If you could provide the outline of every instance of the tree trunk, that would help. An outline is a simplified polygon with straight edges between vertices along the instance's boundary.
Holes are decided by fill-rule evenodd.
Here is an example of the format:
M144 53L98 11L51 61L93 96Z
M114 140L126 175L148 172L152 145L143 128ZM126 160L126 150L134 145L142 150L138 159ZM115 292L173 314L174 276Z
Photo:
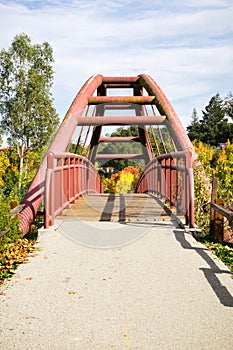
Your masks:
M23 145L19 146L18 144L18 153L20 161L19 164L19 181L18 186L19 194L21 194L22 182L23 171L24 163L24 147Z

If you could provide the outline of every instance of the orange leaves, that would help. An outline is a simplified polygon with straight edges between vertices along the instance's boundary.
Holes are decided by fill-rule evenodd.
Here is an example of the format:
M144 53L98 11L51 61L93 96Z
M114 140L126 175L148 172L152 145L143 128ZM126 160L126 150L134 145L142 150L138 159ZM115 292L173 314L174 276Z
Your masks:
M7 168L10 164L9 159L6 154L5 152L0 152L0 185L1 187L4 183L2 177L4 174Z
M140 170L139 166L134 167L132 166L127 166L122 170L117 173L113 174L112 174L110 179L106 178L103 182L104 191L108 193L127 193L133 190L138 179L140 175Z
M4 278L9 277L14 273L14 271L18 265L18 264L26 262L29 253L35 250L33 246L35 242L34 240L28 240L24 238L25 239L20 239L15 243L10 243L8 247L8 249L9 250L0 252L0 283L2 282Z
M204 145L201 141L197 143L199 144L194 144L195 152L197 153L198 157L198 158L202 164L205 168L210 167L210 164L213 158L214 152L214 148L208 145Z

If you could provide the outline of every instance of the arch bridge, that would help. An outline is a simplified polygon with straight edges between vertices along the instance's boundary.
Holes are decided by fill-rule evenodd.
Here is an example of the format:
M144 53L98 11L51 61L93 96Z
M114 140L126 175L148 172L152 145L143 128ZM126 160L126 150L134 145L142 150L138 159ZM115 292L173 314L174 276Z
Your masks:
M63 210L82 197L104 193L98 169L106 170L108 164L114 164L115 159L133 162L141 167L142 172L135 190L135 196L143 193L158 199L161 204L169 207L172 212L184 218L184 224L194 228L194 205L193 172L192 165L195 154L191 143L180 120L163 92L156 82L149 76L144 74L131 77L106 77L98 74L89 78L78 93L70 107L48 150L22 203L23 209L20 213L20 227L26 234L42 202L44 203L45 221L45 228L53 225L56 217L62 214ZM124 130L130 125L131 135L121 136L114 136L113 130L120 127Z

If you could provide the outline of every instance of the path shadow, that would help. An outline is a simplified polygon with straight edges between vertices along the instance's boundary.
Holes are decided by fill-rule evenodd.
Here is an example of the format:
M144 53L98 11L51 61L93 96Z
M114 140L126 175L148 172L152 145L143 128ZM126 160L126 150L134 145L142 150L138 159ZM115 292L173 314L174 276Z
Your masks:
M100 219L100 221L111 221L111 219L113 212L115 198L115 194L114 193L110 193L108 196L108 198L102 213Z
M119 222L125 222L126 218L126 214L125 201L125 196L122 194L119 195L120 200L120 204L119 217Z
M218 278L217 279L217 274L232 274L227 270L222 270L207 253L208 249L204 247L194 247L186 240L185 235L183 230L174 230L175 237L184 249L190 249L196 251L196 253L200 255L203 260L209 265L209 268L200 268L208 282L218 298L221 303L222 304L227 307L233 307L233 297L226 287L222 285Z

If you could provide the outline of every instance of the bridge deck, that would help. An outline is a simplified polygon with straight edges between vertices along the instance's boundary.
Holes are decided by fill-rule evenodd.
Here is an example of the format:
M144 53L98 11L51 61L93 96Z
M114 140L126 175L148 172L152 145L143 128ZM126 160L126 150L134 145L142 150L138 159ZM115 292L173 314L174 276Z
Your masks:
M171 217L168 213L155 198L149 195L143 194L102 194L98 195L91 195L85 196L79 199L67 209L64 209L63 216L57 217L57 219L68 220L77 218L78 220L91 221L118 221L122 222L145 221L170 221Z

